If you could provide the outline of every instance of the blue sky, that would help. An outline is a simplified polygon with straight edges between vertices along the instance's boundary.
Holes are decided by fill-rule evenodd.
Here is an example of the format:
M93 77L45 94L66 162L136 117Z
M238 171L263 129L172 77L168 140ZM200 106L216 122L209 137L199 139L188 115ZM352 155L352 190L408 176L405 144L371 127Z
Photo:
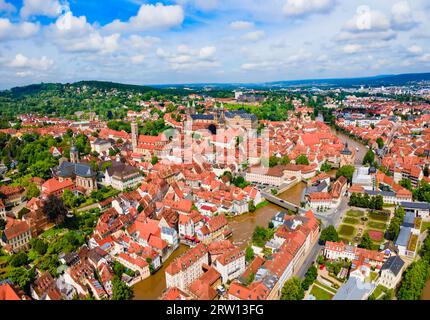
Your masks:
M166 1L133 0L0 0L0 88L43 82L70 82L82 80L104 80L140 84L219 82L255 82L315 78L367 76L371 75L430 71L430 6L427 0L375 0L366 2L353 0L173 0Z

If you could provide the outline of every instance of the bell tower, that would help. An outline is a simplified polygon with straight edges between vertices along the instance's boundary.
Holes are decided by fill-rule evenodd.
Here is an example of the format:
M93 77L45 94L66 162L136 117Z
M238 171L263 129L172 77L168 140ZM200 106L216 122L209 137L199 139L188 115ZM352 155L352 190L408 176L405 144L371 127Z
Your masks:
M79 159L79 152L74 144L74 142L70 150L70 161L73 163L78 163Z
M139 136L138 129L138 125L136 121L133 121L131 124L131 136L133 151L134 152L136 151L138 144L138 134Z

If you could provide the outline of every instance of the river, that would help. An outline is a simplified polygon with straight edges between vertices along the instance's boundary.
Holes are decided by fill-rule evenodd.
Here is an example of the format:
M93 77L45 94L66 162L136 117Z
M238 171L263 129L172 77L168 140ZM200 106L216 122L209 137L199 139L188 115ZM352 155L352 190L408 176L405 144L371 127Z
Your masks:
M283 209L273 204L269 204L261 208L257 209L254 213L250 213L235 217L229 219L229 223L233 231L233 235L231 241L236 245L244 249L250 244L253 232L256 226L261 226L266 227L274 215ZM165 270L172 260L182 254L187 250L187 246L181 245L178 250L176 250L156 273L143 281L133 286L135 300L155 300L159 298L166 287L165 284ZM306 185L304 183L300 183L278 196L281 198L296 204L300 204L301 195Z
M422 294L421 300L430 300L430 277L427 281L423 291L423 296Z
M331 128L331 132L339 138L343 143L347 142L350 149L354 149L356 153L355 162L356 165L361 165L364 157L368 150L368 148L360 142L357 141L352 139L343 133L337 131L333 128ZM357 150L358 147L358 152Z
M234 244L244 249L250 244L253 232L256 226L260 226L267 227L269 222L275 214L284 209L273 204L268 205L258 209L253 213L251 213L228 219L233 232L233 235L231 239ZM133 286L134 294L134 299L139 300L155 300L159 298L165 288L165 270L172 260L182 254L187 250L186 246L182 245L176 250L156 273L143 281ZM350 148L359 149L356 156L356 164L361 164L364 156L368 149L365 146L343 134L332 129L332 132L344 142L348 142ZM300 205L301 196L306 184L300 183L285 192L279 195L280 198L286 200L295 204ZM427 285L427 291L430 291L430 282ZM335 174L334 170L331 174Z

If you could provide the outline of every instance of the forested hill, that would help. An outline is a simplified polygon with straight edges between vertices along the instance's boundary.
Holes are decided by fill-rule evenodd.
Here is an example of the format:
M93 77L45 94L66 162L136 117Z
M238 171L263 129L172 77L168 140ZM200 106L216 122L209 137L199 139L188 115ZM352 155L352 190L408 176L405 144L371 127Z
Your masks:
M0 91L0 114L4 120L6 118L11 118L19 114L31 112L54 116L72 116L78 111L93 111L102 116L106 114L109 110L119 116L126 113L126 109L133 109L140 110L138 102L149 100L155 98L162 101L175 99L189 93L182 89L175 90L167 89L157 89L145 86L121 84L109 82L89 81L82 81L73 84L45 83L13 88L8 90Z

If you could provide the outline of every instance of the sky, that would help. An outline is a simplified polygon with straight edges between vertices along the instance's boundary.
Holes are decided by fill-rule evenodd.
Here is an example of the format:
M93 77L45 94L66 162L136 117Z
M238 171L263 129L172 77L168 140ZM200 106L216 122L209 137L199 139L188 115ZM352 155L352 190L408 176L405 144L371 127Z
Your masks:
M153 84L254 82L366 76L430 71L430 2L426 0L376 0L370 1L340 0L124 0L0 0L0 89L41 82L73 82L83 80L98 80L147 85Z

